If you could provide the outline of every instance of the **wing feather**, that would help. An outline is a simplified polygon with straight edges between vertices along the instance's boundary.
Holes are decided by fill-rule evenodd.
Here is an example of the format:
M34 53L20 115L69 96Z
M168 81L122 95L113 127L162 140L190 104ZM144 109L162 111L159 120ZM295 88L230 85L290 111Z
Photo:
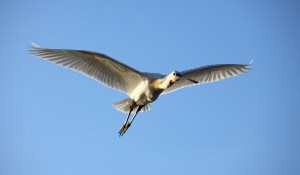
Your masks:
M131 94L135 87L137 87L139 83L145 79L145 76L140 72L130 67L107 56L106 55L94 52L75 50L49 49L38 46L33 44L35 46L28 46L33 50L29 50L30 54L31 54L44 59L61 66L72 69L92 78L109 87L125 93L129 95Z
M248 68L252 62L252 60L249 65L233 64L229 64L211 65L188 70L180 72L184 77L192 79L199 82L198 84L200 84L212 82L217 81L234 76L237 76L241 74L245 74L246 72L244 71L252 70ZM195 85L195 84L185 79L180 79L180 80L176 82L171 86L165 90L164 90L162 94L166 94L177 90L186 87Z

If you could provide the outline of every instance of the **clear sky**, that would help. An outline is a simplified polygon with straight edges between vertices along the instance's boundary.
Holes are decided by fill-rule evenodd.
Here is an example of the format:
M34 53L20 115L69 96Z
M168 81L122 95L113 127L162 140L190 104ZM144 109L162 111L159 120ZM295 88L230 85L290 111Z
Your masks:
M112 0L102 1L63 1L59 0L43 1L21 1L13 0L0 2L0 82L0 175L110 175L121 174L142 175L165 174L180 175L184 174L227 175L300 175L300 154L299 75L300 51L300 1L252 1L183 1L175 0L155 1ZM125 135L119 139L118 132L125 119L126 115L114 109L111 104L128 97L126 95L102 85L94 80L36 57L27 54L27 46L31 41L47 48L89 50L106 54L141 71L167 74L174 70L179 71L211 64L223 64L227 63L248 64L253 58L252 70L244 75L180 90L160 97L153 103L150 111L139 114Z

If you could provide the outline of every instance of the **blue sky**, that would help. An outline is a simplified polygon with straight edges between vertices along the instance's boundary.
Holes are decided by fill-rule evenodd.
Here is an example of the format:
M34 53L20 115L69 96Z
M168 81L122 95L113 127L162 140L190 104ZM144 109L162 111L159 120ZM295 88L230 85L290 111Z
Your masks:
M0 42L1 46L0 61L1 66L0 73L1 86L0 97L0 175L17 175L146 174L191 174L266 175L300 174L299 164L300 160L299 78L300 12L300 3L296 1L134 1L56 1L1 1L0 6ZM227 63L246 64L255 59L248 74L216 82L183 89L161 97L153 103L150 111L139 114L130 128L123 137L118 138L118 132L125 119L126 115L114 109L110 104L128 97L126 95L106 87L91 79L71 70L65 69L41 59L28 55L26 46L31 42L50 48L90 50L106 54L141 71L167 74L174 70L179 71L206 65Z

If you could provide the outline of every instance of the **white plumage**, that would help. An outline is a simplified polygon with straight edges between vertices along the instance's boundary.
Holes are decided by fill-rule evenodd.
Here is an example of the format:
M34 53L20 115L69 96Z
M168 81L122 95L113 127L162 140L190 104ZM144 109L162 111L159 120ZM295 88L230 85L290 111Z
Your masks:
M223 64L200 67L184 71L174 71L168 75L164 75L155 73L150 73L140 72L103 54L87 51L72 50L52 49L44 48L32 43L35 46L28 46L33 50L28 50L31 54L49 61L61 66L72 69L92 78L109 87L127 94L129 98L120 101L112 104L114 107L121 112L128 113L126 120L119 132L119 136L122 136L130 126L137 113L152 109L149 104L157 99L160 95L169 93L182 88L199 84L216 81L246 73L244 72L251 69L248 68L253 60L247 65L235 64ZM131 112L136 112L129 123L128 120Z

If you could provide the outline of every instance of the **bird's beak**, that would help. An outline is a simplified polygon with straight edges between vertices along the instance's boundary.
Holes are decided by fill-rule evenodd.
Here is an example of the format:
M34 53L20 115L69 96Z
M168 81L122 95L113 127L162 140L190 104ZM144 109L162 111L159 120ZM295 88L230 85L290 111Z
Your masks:
M180 74L178 76L192 82L196 84L199 82L185 77Z
M184 77L183 78L192 82L196 84L199 82L194 80Z

